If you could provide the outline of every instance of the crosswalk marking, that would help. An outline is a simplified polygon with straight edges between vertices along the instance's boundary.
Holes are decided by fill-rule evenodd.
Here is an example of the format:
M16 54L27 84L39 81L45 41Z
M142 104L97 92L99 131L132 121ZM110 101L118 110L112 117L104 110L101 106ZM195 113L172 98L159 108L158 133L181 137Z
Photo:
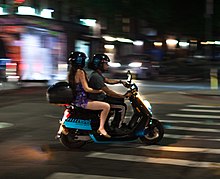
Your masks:
M164 128L174 130L180 130L202 132L211 132L216 133L220 132L220 130L218 129L206 128L186 127L182 127L170 125L173 124L180 124L178 123L185 124L205 125L214 126L219 126L220 124L219 122L216 122L210 119L220 119L220 116L212 115L204 115L198 114L200 115L192 114L194 115L188 114L178 114L170 113L172 114L168 114L165 116L173 117L190 118L190 120L159 120L164 123ZM182 108L184 109L179 109L180 111L195 112L202 113L200 112L215 113L213 112L217 113L220 112L220 110L213 110L213 108L217 109L220 108L220 106L197 105L196 105L186 105L186 107L193 108L195 109ZM218 142L220 141L220 138L213 138L210 136L199 136L201 137L190 135L181 135L171 134L165 133L164 136L165 138L182 139L199 140L203 139L202 140ZM194 118L203 118L208 119L210 120L197 120L199 121L191 120ZM201 108L203 109L198 109Z
M165 133L164 136L164 138L179 139L195 140L200 140L209 141L220 142L220 138L210 138L210 136L203 136L199 137L191 135L185 135L171 134Z
M216 122L210 119L220 119L220 116L216 115L202 115L199 113L203 112L212 113L216 113L220 112L220 110L212 110L215 109L220 109L220 106L197 105L186 105L187 108L179 109L180 111L191 112L198 112L199 114L200 115L192 114L178 114L174 113L168 114L165 116L173 117L190 118L190 120L171 120L173 119L167 120L159 120L164 123L164 128L166 129L177 130L181 130L199 132L209 132L216 133L220 132L220 130L218 129L207 128L189 127L184 127L174 126L170 124L185 124L213 126L219 126L220 124L219 122ZM208 136L201 136L187 135L169 134L165 131L164 138L178 139L201 140L217 142L220 142L220 138ZM192 119L195 118L199 118L206 119L208 120L197 120L197 121ZM189 108L193 108L194 109L189 109Z
M198 108L219 108L220 110L220 106L216 106L206 105L186 105L187 107L191 107L195 108L193 107Z
M180 109L180 111L184 111L193 112L201 112L214 113L220 113L220 110L209 110L205 109L207 110L203 109Z
M202 140L211 141L220 142L220 138L210 138L210 136L201 136L185 135L173 134L169 134L165 133L164 136L164 138L179 139L183 139L198 140Z
M168 116L173 117L177 117L192 118L203 118L216 119L220 119L220 116L212 115L197 115L183 114L178 114L173 113L165 115Z
M78 178L79 179L115 179L115 177L106 176L96 175L81 174L71 173L59 172L57 172L52 174L49 176L45 178L48 179L64 179L62 178L69 179L74 179L72 178L76 179ZM117 177L117 179L133 179L131 178L127 178Z
M112 160L116 160L132 162L137 162L150 163L157 164L172 165L183 166L187 167L206 168L220 168L220 163L214 162L208 162L196 161L179 159L163 158L157 158L141 156L133 155L118 154L99 152L94 152L86 156L92 158L108 159Z
M200 128L190 127L186 127L172 126L168 126L165 128L173 130L182 130L189 131L204 132L211 132L216 133L220 132L220 129L216 129L206 128Z
M0 129L3 128L11 127L15 124L10 123L2 122L0 122Z
M215 113L219 113L220 111L218 109L220 106L215 106L213 107L217 110L211 109L213 106L195 105L187 105L187 108L180 109L180 111L189 112L197 112L199 115L193 114L167 114L167 116L171 117L188 118L192 118L189 120L159 120L164 123L179 124L192 124L192 127L187 127L168 125L164 125L165 129L174 130L182 130L196 132L203 132L220 133L220 129L216 129L208 127L204 128L199 128L198 125L220 126L220 123L210 119L220 119L220 115L213 115ZM114 160L118 161L137 162L149 163L158 164L168 165L189 167L204 168L216 168L220 169L220 163L216 162L196 161L192 160L169 158L161 158L149 157L137 155L131 155L112 153L97 152L93 152L86 157L101 159ZM173 146L167 146L152 145L148 146L136 146L137 149L164 151L172 152L189 153L196 153L205 154L220 155L220 149L210 148L189 147ZM207 141L220 142L220 138L216 137L208 136L181 135L164 133L164 138L182 139L193 140L200 140ZM203 118L203 120L193 120L193 118ZM205 112L212 114L211 115L200 114ZM198 126L193 128L193 125ZM197 108L195 109L188 109L190 108Z
M169 123L179 123L184 124L182 123L192 124L207 125L212 125L216 126L220 125L220 123L212 121L195 121L181 120L160 120L160 122Z
M220 149L206 148L200 148L184 147L168 146L150 145L152 146L142 146L136 147L141 149L156 150L164 151L181 152L195 152L199 153L216 154L220 154Z

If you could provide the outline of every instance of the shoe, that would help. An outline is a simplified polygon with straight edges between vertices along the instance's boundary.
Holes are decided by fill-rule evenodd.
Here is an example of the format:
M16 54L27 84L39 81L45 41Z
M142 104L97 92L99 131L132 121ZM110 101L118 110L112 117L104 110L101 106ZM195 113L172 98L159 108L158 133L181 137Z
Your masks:
M56 140L61 138L61 134L59 133L57 133L57 135L55 137Z
M107 138L111 138L111 136L106 133L106 134L101 133L101 131L99 130L97 130L97 133L101 135L102 135Z

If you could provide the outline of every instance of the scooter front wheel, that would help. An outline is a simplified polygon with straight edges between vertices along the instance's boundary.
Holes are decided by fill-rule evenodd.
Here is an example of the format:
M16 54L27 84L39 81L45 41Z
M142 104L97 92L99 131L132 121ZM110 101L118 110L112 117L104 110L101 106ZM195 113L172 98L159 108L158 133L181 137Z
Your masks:
M68 149L72 149L79 148L86 144L86 141L74 140L73 136L69 135L71 134L64 135L66 134L61 133L59 140L62 145Z
M142 141L142 142L148 145L150 145L157 144L163 137L164 133L164 129L162 124L156 119L151 119L148 125L145 127L144 132L145 135L138 138Z

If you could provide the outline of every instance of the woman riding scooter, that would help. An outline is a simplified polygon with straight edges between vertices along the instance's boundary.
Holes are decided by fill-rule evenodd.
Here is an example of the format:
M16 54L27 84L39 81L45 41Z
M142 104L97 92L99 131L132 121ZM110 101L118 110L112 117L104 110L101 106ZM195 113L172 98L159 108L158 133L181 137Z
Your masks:
M98 133L103 136L108 138L112 137L108 134L104 128L104 125L110 110L110 105L107 103L99 101L93 101L88 99L87 97L87 93L101 93L104 91L100 90L96 90L88 86L88 80L86 74L86 73L83 69L85 65L85 59L87 58L85 54L82 52L72 52L69 57L68 62L70 66L68 77L68 81L75 97L75 101L74 99L73 103L75 106L87 109L96 110L101 110L100 117L100 125L97 131L97 133Z
M148 144L155 144L160 141L163 137L164 131L163 126L160 121L154 118L153 117L152 109L150 103L145 99L144 101L141 97L138 91L138 86L132 82L132 76L130 72L127 72L127 84L128 92L132 93L128 99L130 102L133 111L130 117L129 122L125 125L123 129L126 133L122 134L115 131L111 131L111 139L99 134L98 129L100 129L99 123L100 117L100 111L95 110L83 109L82 107L78 107L76 102L73 104L74 99L72 91L68 82L58 82L48 88L46 95L48 100L50 103L60 105L66 107L62 118L59 122L61 127L59 131L60 133L59 141L60 141L62 145L70 149L81 147L86 144L92 142L98 143L130 141L140 139L143 143ZM81 81L77 78L76 80ZM106 124L108 124L107 121L106 119Z

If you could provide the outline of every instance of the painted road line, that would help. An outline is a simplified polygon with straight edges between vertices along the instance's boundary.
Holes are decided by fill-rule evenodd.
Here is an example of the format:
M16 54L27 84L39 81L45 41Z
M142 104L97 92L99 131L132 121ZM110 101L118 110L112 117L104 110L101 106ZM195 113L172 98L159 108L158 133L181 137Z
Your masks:
M121 179L133 179L131 178L114 177L107 176L95 175L91 175L83 174L67 173L61 172L58 172L54 173L44 179L74 179L78 178L83 179L116 179L114 178Z
M160 120L161 122L166 123L182 123L180 124L185 123L192 124L207 125L216 125L214 126L219 125L220 125L220 123L215 122L210 120L211 121L207 120L209 121L195 121L181 120Z
M207 110L203 109L178 109L181 111L194 112L201 112L214 113L220 113L220 110L209 110L205 109Z
M142 146L136 147L141 149L156 150L164 151L175 152L187 152L191 153L194 152L199 153L214 154L218 154L219 156L220 152L220 149L206 148L197 148L187 147L183 147L167 146L152 145L150 146Z
M212 136L203 136L199 137L191 135L186 135L170 134L166 134L168 133L164 134L164 138L178 139L191 140L200 140L207 141L220 142L220 138L209 138Z
M220 133L220 129L216 129L206 128L199 128L187 127L183 127L175 126L169 125L171 126L165 126L165 129L178 130L192 131L201 132L207 132Z
M183 114L179 114L171 113L173 114L168 114L165 116L176 117L183 117L187 118L185 117L192 118L203 118L216 119L220 119L220 116L212 115L197 115Z
M167 123L177 123L184 124L182 123L191 124L208 125L213 125L215 126L218 125L216 126L220 125L220 123L216 122L209 120L211 121L207 120L209 121L195 121L181 120L160 120L160 122Z
M219 122L215 122L211 120L203 121L196 121L182 120L160 120L160 122L167 123L175 123L179 124L177 123L183 124L181 123L192 124L207 125L212 125L216 126L220 125L220 124ZM130 117L125 117L125 120L128 121L130 120Z
M45 117L57 119L62 119L60 118L62 117L53 115L47 114L43 116Z
M99 152L95 152L86 156L86 157L93 158L105 159L121 161L136 162L148 163L159 164L178 166L190 167L203 168L220 168L220 163L214 162L204 162L200 161L184 160L180 159L162 158L157 158L141 156L133 155L118 154L108 153Z
M188 107L202 108L219 108L220 110L220 106L215 106L211 105L213 106L207 105L185 105Z
M0 122L0 129L3 128L11 127L15 124L10 123L2 122Z

